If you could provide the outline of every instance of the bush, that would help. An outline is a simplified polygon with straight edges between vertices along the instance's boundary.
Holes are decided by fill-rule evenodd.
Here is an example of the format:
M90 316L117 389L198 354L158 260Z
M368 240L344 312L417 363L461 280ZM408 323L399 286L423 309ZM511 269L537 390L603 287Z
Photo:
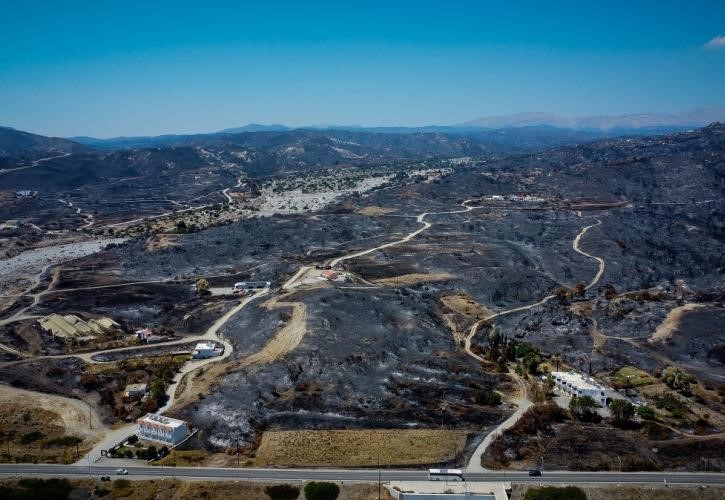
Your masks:
M299 487L287 484L277 485L269 486L265 487L264 491L271 500L295 500L298 498L300 491Z
M308 500L336 500L340 492L338 484L327 482L311 482L306 484L304 490L305 498Z
M586 500L587 498L586 493L580 488L573 486L560 487L546 486L547 487L531 488L527 490L524 496L524 500Z
M39 431L32 431L22 435L20 439L21 444L29 444L33 442L37 441L43 438L44 434Z
M637 413L640 418L644 420L652 420L652 421L656 420L656 414L654 410L650 407L646 405L642 405L637 408Z
M138 442L138 436L134 434L128 438L128 443L132 445Z
M631 421L635 413L635 407L629 401L622 399L616 399L610 403L609 407L614 423L618 425L625 425Z
M478 404L486 405L491 406L498 406L501 402L501 397L498 393L491 389L487 388L486 389L482 389L476 392L475 399Z
M117 479L113 481L113 489L116 490L121 490L129 488L131 484L129 480L125 479Z
M67 499L73 488L67 479L60 479L54 478L45 480L34 478L26 478L19 480L17 486L4 486L0 487L0 498L11 500L26 500L56 500Z
M691 376L683 372L679 368L672 366L667 366L662 372L661 378L669 387L678 391L686 395L690 395L691 392L690 387L691 384L695 383L695 379Z
M60 446L71 446L79 444L84 440L76 436L61 436L63 437L58 437L50 439L43 445L47 448L49 447Z
M92 389L98 385L98 378L93 374L82 374L80 380L80 382L83 387L87 389Z

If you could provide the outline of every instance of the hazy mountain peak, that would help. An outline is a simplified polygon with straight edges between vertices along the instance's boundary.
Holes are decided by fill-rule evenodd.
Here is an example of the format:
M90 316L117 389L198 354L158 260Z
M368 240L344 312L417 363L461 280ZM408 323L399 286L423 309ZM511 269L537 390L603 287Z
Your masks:
M563 128L601 130L655 128L664 127L698 127L725 120L725 108L699 108L688 111L676 113L651 113L610 116L605 115L577 117L565 117L551 113L543 112L532 112L507 115L486 117L466 122L457 126L463 127L475 127L496 129L503 128L512 128L530 126L549 126Z

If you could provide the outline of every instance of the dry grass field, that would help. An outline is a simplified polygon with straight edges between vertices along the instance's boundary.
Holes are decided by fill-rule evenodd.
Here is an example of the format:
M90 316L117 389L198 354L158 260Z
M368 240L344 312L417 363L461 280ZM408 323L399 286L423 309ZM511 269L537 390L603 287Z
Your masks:
M645 485L620 485L616 486L606 485L578 485L586 494L588 500L659 500L665 497L669 500L689 500L693 498L700 500L718 500L725 497L725 487L708 487L700 489L695 486L687 487L683 486ZM522 500L526 492L533 485L513 484L511 500Z
M436 464L453 460L464 448L467 435L466 431L432 430L331 430L309 431L269 431L264 433L254 461L254 466L377 466L379 462L384 465L411 465Z
M99 481L81 480L70 481L74 488L69 498L98 498L140 500L154 499L159 500L185 500L191 498L209 500L229 500L233 499L248 500L269 500L269 496L264 493L264 489L269 483L264 483L241 481L204 481L150 480L132 481L121 479L108 483ZM337 500L377 500L378 489L377 484L365 483L345 483L340 485L340 494ZM17 484L17 480L2 480L0 485L12 487ZM300 499L304 499L303 489L305 483L290 483L300 488ZM383 487L381 500L393 500Z

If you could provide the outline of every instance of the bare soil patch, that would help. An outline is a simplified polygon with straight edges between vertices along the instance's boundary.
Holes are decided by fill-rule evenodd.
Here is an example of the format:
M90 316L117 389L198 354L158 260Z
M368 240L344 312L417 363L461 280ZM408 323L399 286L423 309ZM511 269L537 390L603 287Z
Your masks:
M706 306L706 304L689 303L671 310L667 315L664 320L657 328L651 337L649 341L659 341L671 338L678 329L681 319L685 312L695 310Z
M146 253L152 253L166 248L178 246L179 236L175 234L161 233L149 237L146 242L145 249Z
M257 466L377 466L378 462L391 465L415 465L444 463L452 460L465 448L467 431L406 429L399 430L357 430L269 431L264 433L254 463Z
M411 273L392 277L373 280L374 283L391 286L408 286L423 282L438 281L443 281L455 278L451 274L445 273Z
M466 293L457 293L459 294L445 296L441 298L441 302L448 308L457 313L462 314L476 320L480 320L495 313L496 312L483 305L476 302Z
M388 214L396 211L396 209L377 206L367 206L369 207L364 207L356 211L357 214L369 216L376 216Z

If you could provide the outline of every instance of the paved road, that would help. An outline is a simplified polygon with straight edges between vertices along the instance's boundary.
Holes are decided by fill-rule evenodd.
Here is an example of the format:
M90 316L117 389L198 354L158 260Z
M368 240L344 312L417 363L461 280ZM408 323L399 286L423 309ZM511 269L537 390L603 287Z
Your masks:
M350 469L346 470L326 469L304 469L208 468L160 467L145 466L141 467L127 467L130 479L169 478L286 481L319 480L360 481L378 481L378 469ZM725 485L725 473L679 473L657 472L629 473L607 472L546 472L540 477L529 477L526 472L491 472L465 474L467 481L485 481L489 482L504 481L548 483L662 483L666 480L668 484L715 485ZM91 466L19 464L0 464L0 476L86 476L90 473L94 475L115 475L116 466ZM381 476L383 481L427 481L427 470L394 470L382 469Z

